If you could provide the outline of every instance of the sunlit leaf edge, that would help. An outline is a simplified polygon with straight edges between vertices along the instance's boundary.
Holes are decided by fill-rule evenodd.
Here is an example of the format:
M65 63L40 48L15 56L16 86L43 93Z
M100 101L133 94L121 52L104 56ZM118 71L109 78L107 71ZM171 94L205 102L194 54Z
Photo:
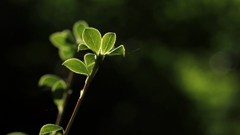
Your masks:
M101 54L104 55L108 52L113 48L116 41L116 33L110 32L106 33L103 37L101 43L102 41L101 46ZM110 40L106 43L108 44L104 43L107 41L106 40ZM110 39L109 37L110 35Z
M88 72L89 74L88 69L84 62L76 58L71 58L67 60L62 63L62 65L66 66L68 69L75 73L84 75L88 76ZM85 71L78 71L74 70L71 66L67 65L71 63L68 63L72 61L76 61L80 63L84 68L85 66Z
M82 35L83 39L83 40L86 46L95 53L98 54L99 54L101 46L101 34L98 29L92 27L88 27L86 28L85 28L83 32L83 37ZM88 40L90 39L86 38L88 34L89 35L90 35L89 32L86 31L95 32L97 32L94 34L97 34L98 38L97 36L98 40L94 42L97 42L97 44L93 43L94 44L96 44L92 46L92 44L90 45Z
M40 130L39 135L40 135L53 132L61 130L64 131L62 127L58 125L52 124L46 124L42 126Z
M80 21L75 22L73 26L73 32L75 39L76 37L76 42L79 43L83 42L82 34L84 30L84 29L88 27L88 23L87 22L83 20L78 20ZM78 28L81 24L83 27L82 32L81 30L79 34Z
M46 74L42 76L41 76L38 82L38 85L41 86L47 86L52 87L54 84L56 82L62 79L59 77L59 76L51 74ZM54 82L50 84L46 82L46 79L51 79L49 78L54 79Z
M125 56L125 49L124 45L121 45L117 47L112 49L112 50L105 54L110 56L117 55L123 55L124 58ZM114 53L117 52L119 50L122 49L121 53Z

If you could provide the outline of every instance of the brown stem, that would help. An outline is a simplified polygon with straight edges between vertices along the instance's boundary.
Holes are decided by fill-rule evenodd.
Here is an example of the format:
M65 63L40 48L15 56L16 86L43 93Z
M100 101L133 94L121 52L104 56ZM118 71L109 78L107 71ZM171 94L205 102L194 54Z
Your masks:
M96 59L94 67L92 71L88 76L86 79L85 84L83 88L80 92L80 95L77 102L71 117L67 126L65 130L64 135L68 135L69 132L74 120L76 116L80 106L83 98L92 80L96 74L98 70L99 66L103 60L104 58L105 57L101 55L96 57L98 58Z

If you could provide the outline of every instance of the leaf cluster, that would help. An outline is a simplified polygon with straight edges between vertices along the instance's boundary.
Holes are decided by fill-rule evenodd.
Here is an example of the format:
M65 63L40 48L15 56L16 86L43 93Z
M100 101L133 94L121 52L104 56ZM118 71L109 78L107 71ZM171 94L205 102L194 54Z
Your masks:
M116 34L112 32L108 32L102 36L100 32L95 28L88 26L87 22L81 20L74 23L72 32L69 30L65 30L51 34L49 38L51 42L58 50L60 59L65 62L61 63L66 67L72 72L88 76L86 80L91 80L93 77L92 73L94 69L98 63L97 63L100 58L101 62L106 56L120 55L125 56L125 49L123 45L117 47L113 47L116 41ZM57 105L59 115L62 115L64 111L64 104L67 100L63 98L64 93L69 95L68 91L70 90L69 85L70 82L65 81L64 79L56 75L51 74L47 74L42 76L39 80L38 85L41 86L45 86L50 87L54 97L53 101ZM39 135L46 134L62 135L61 131L64 133L64 129L60 126L56 124L45 124L40 130ZM74 57L76 53L83 50L90 50L92 53L85 53L83 60L78 59ZM18 132L14 132L7 135L25 135L24 133ZM55 93L60 93L60 96ZM92 76L89 78L90 74Z

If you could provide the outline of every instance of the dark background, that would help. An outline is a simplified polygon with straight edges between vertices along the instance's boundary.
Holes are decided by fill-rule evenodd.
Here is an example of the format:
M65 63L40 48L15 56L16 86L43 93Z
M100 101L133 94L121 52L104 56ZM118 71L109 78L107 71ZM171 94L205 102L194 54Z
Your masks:
M240 2L235 0L113 0L7 0L0 3L1 51L3 55L1 61L1 86L1 134L19 131L32 135L37 135L42 125L55 122L57 109L52 100L50 89L38 87L38 79L45 74L56 74L64 78L67 77L68 70L61 65L61 61L58 55L58 50L49 42L49 34L66 29L72 30L73 23L79 20L86 20L91 27L97 28L103 34L107 32L115 32L117 36L116 46L123 44L126 49L126 57L117 56L107 57L93 81L79 111L69 135L80 134L85 135L89 134L100 135L227 135L240 135L240 87L239 82L240 20ZM75 75L73 85L73 92L67 107L67 112L62 126L65 128L84 82L85 76Z

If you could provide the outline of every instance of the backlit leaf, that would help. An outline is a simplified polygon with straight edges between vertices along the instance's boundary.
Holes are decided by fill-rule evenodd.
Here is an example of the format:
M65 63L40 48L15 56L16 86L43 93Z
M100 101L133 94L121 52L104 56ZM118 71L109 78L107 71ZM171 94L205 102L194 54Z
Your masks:
M113 49L109 52L106 54L111 56L114 55L121 55L125 56L125 49L123 45L121 45L118 47Z
M54 91L60 89L66 90L67 88L66 82L62 80L58 80L60 81L55 82L53 86L52 87L52 91Z
M70 41L71 37L68 37L71 35L68 30L65 30L61 32L56 32L50 35L50 40L53 45L58 48L62 48L63 49L68 50L72 48L73 44L69 43L68 40L69 39Z
M88 75L88 70L85 64L81 60L74 58L72 58L67 60L62 64L65 66L70 70L76 73L81 74Z
M84 44L82 43L78 45L78 51L84 50L88 50L89 48Z
M88 53L84 55L84 61L87 66L91 64L95 63L95 54L92 53Z
M59 52L58 52L61 59L62 60L66 60L70 58L74 57L75 53L76 53L75 50L69 50L59 49Z
M38 83L39 86L47 86L52 87L57 81L61 80L61 78L55 75L49 74L45 74L47 75L43 75L40 79Z
M64 129L60 126L53 124L47 124L43 126L42 127L40 130L39 135L41 135L53 132L61 130L62 130Z
M88 69L89 73L89 75L92 70L95 64L95 56L96 58L95 54L91 53L88 53L84 55L84 61Z
M102 41L101 50L101 54L103 54L103 55L112 49L115 43L116 39L116 34L111 32L110 32L108 33L107 33L103 36Z
M83 33L83 39L86 44L87 47L97 54L99 54L99 52L101 45L101 35L99 31L97 29L93 28L86 28Z
M78 21L74 24L73 28L73 32L75 37L77 41L77 43L82 43L83 42L82 35L83 32L86 27L88 27L88 26L87 22L80 20L82 21Z

